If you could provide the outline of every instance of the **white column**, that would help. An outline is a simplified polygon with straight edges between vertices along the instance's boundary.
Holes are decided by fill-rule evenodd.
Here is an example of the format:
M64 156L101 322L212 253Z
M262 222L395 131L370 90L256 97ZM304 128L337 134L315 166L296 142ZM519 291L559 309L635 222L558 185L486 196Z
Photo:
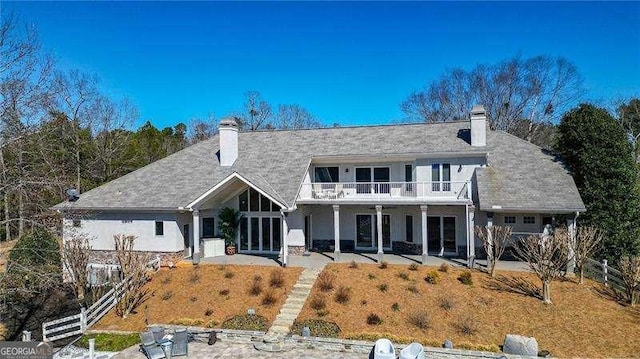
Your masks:
M475 225L475 206L467 206L467 216L468 238L467 244L468 246L467 252L468 256L468 265L471 269L473 267L475 260L475 231L474 233Z
M339 213L340 206L338 205L333 205L334 219L334 261L338 261L339 260L340 250L340 211Z
M427 233L427 212L428 206L424 205L425 206L420 206L421 214L421 223L422 229L421 227L422 245L422 264L426 266L428 254Z
M282 223L282 232L283 230L282 245L283 257L282 266L285 267L287 266L288 258L288 232L289 232L286 214L286 212L281 211Z
M192 217L193 215L193 245L192 260L197 263L199 259L200 251L199 247L200 237L200 218L198 210L193 210Z
M580 212L576 212L575 217L567 219L567 227L569 239L568 252L568 259L566 270L566 274L573 277L575 268L575 254L574 250L576 241L577 229L577 218Z
M377 205L375 206L376 212L376 222L377 234L378 260L380 264L383 260L384 253L383 250L383 243L382 220L382 207L381 205Z

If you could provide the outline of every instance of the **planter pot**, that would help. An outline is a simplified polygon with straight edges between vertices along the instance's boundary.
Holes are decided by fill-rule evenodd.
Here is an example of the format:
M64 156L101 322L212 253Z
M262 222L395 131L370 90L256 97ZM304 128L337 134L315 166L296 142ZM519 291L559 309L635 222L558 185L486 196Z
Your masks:
M236 247L234 246L227 246L226 249L226 254L229 255L234 255L236 252Z

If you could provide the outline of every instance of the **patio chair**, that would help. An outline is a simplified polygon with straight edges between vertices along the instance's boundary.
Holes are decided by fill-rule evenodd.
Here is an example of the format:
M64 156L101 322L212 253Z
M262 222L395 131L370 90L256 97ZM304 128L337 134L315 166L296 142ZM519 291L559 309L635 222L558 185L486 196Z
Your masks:
M408 346L401 350L400 355L400 359L425 359L425 355L424 348L421 344L415 342L408 345Z
M172 357L175 356L188 356L188 340L189 334L186 329L176 329L174 332L172 341L173 341L172 353Z
M395 349L391 341L383 338L384 339L378 339L375 344L374 349L374 359L395 359Z
M154 339L157 343L160 343L162 341L165 334L165 330L163 327L159 327L155 326L156 327L152 327L148 330L152 333L153 333Z
M156 342L153 332L147 331L140 333L141 345L141 349L145 355L149 359L158 359L165 358L165 354L160 345Z

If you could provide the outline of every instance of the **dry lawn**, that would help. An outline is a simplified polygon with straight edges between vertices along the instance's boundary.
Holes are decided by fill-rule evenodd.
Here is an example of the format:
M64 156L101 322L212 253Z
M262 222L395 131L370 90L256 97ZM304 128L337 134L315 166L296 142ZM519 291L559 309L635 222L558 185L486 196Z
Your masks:
M467 287L456 279L463 270L450 268L446 274L433 267L420 267L414 272L405 265L390 265L384 270L373 264L361 264L356 268L349 268L349 264L331 264L324 269L336 275L334 288L326 294L326 309L318 311L311 308L312 300L308 300L298 319L321 319L337 323L341 329L341 336L347 338L369 338L381 334L400 340L417 340L426 344L437 345L447 339L453 340L454 345L481 349L496 350L508 333L535 337L541 349L549 350L553 356L564 357L637 357L640 352L640 312L621 305L602 295L599 284L589 281L583 287L572 281L553 282L551 288L552 305L546 305L533 296L540 284L536 277L528 273L498 271L496 279L491 279L487 274L476 271L472 273L473 285ZM421 329L410 323L408 318L420 310L426 311L428 329ZM340 286L351 287L351 296L347 304L335 303L335 294ZM437 271L440 283L428 284L424 279L429 271ZM383 322L378 325L367 324L367 318L371 313L379 315ZM310 299L322 292L316 281ZM412 284L417 290L417 294L407 290ZM466 326L472 333L462 333ZM387 287L383 293L384 283Z
M8 254L9 256L9 251L14 247L17 242L17 240L13 240L11 241L6 241L0 242L0 272L4 271L6 266L7 260Z
M260 266L214 265L201 264L197 266L182 262L176 269L163 268L153 275L147 287L153 291L153 296L138 308L136 313L125 319L118 318L112 310L96 324L95 329L125 330L139 331L145 329L147 323L156 323L218 327L223 322L234 315L245 314L249 308L255 309L257 315L265 316L272 323L286 298L286 294L290 292L303 268L285 268ZM270 275L273 270L284 272L284 285L280 288L272 288L277 299L275 304L267 306L261 304L264 293L270 289ZM255 275L261 275L262 293L256 296L250 295L249 290Z

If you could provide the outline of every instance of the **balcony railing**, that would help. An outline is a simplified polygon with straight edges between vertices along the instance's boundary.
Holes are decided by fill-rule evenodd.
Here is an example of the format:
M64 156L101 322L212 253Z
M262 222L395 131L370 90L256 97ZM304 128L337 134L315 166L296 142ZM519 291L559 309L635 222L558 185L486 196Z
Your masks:
M467 200L471 198L471 187L469 182L440 181L442 182L351 182L329 183L303 183L300 193L300 200L324 201L349 200L396 200L400 199L433 200Z

